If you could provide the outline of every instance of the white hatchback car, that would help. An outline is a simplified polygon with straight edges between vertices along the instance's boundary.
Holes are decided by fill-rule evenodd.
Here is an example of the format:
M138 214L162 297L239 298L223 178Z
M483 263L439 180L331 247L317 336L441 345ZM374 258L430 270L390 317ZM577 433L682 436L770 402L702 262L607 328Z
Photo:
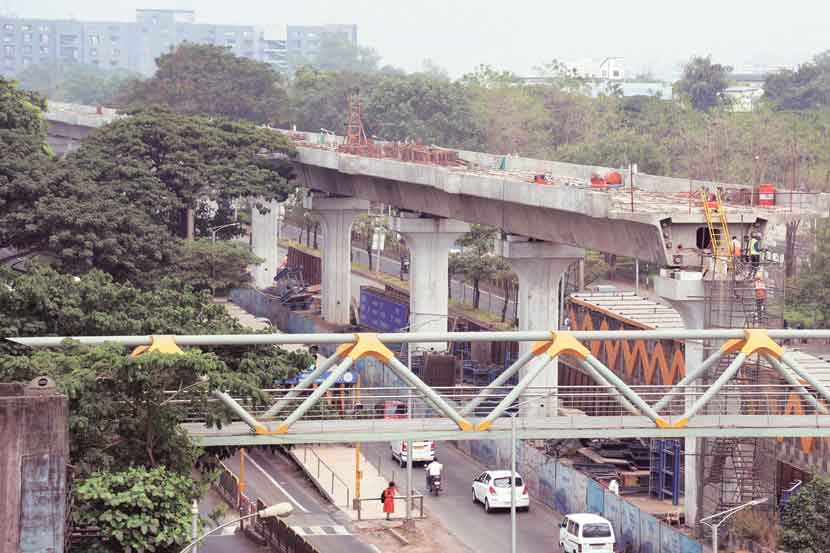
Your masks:
M511 473L507 470L492 470L483 473L472 482L472 497L474 503L479 502L483 504L486 512L490 512L497 508L510 508L511 504L510 491L511 487L510 478ZM530 501L527 487L520 475L515 474L515 505L518 510L526 511L530 510Z

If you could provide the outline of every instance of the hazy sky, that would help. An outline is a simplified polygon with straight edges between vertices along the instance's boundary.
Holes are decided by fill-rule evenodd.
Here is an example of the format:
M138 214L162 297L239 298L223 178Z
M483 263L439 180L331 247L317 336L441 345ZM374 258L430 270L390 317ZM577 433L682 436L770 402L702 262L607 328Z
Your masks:
M484 62L529 76L532 67L552 58L569 61L587 58L624 57L629 73L649 69L663 73L678 68L682 61L696 54L712 54L716 61L740 67L753 64L794 65L830 47L830 3L825 0L790 0L784 3L767 0L698 0L686 3L676 0L331 0L11 0L0 0L0 11L26 17L132 21L136 8L182 8L195 10L197 22L269 25L333 23L357 23L359 43L377 48L386 63L411 71L419 69L424 58L431 58L457 76Z

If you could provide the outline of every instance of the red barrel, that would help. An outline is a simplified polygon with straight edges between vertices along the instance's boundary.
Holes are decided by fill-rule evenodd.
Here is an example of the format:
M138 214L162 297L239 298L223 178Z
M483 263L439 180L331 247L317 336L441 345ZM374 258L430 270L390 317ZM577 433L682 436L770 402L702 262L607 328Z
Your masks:
M608 185L622 185L622 174L617 171L611 171L606 175L605 179Z
M758 186L758 205L761 207L773 207L775 204L775 187L771 184L763 184Z

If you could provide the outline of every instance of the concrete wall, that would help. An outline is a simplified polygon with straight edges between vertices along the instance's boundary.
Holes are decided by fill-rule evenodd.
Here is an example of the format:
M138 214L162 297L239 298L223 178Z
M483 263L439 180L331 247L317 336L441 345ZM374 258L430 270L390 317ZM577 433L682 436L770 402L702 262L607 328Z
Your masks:
M0 553L63 553L66 514L67 466L69 458L68 401L65 396L58 395L54 389L34 389L15 384L0 384L0 486Z
M702 546L699 542L664 524L651 515L640 511L636 506L613 494L585 475L529 446L520 446L517 451L517 470L527 482L533 497L561 513L590 512L600 514L612 522L617 538L617 549L624 550L629 545L635 553L702 553ZM508 440L456 441L457 447L487 466L497 468L509 467L510 455L510 445Z

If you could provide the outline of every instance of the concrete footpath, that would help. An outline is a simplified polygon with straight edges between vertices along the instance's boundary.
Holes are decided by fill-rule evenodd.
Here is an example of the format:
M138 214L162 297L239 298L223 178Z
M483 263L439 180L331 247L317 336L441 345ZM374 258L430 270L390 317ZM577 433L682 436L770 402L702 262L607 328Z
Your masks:
M355 497L355 473L357 466L357 459L354 445L327 444L326 445L298 446L291 451L294 457L321 491L334 504L354 520L358 520L358 511L352 508ZM386 518L379 497L390 481L378 471L377 461L383 462L381 458L368 460L362 448L359 458L360 469L362 473L360 484L360 520L374 520ZM392 518L397 519L405 518L405 468L400 473L401 481L397 483L398 497ZM413 480L424 477L422 468L413 469ZM416 507L412 514L418 515L419 511ZM417 498L414 505L419 505Z

